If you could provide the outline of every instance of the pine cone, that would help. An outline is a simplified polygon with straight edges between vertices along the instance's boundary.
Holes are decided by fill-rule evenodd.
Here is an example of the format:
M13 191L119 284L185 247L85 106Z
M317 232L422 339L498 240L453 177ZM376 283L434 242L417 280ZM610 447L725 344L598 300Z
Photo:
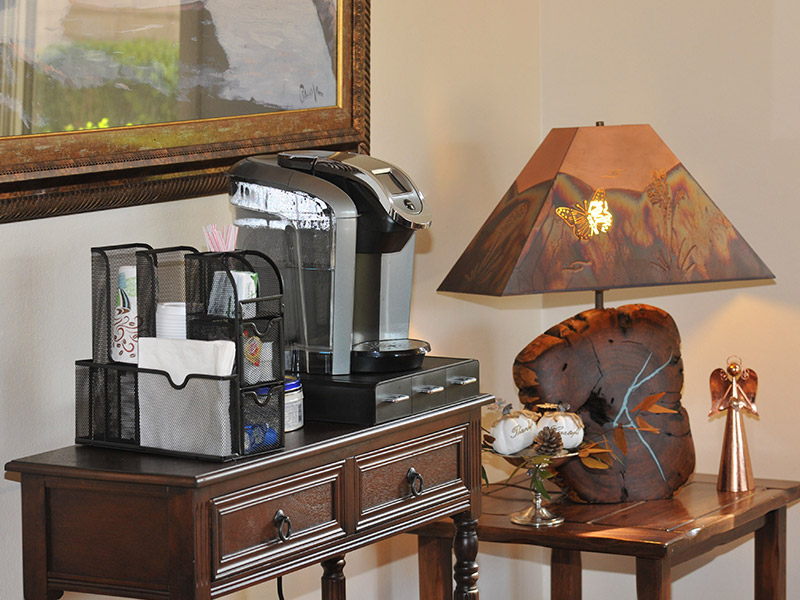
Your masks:
M563 444L561 435L559 431L550 427L544 427L539 432L534 440L533 447L538 454L552 456L558 455L563 450Z

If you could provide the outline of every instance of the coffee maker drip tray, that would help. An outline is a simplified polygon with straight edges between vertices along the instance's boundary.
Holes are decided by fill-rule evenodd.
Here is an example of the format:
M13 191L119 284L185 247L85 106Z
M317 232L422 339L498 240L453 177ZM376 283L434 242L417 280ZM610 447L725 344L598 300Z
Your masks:
M353 346L351 352L351 371L359 373L380 373L412 370L420 367L425 356L430 350L430 346L426 341L414 339L388 339L362 342Z
M386 422L464 401L479 394L479 365L476 359L468 359L425 356L420 367L412 370L389 373L352 373L344 375L300 374L304 395L304 418L308 421L316 421L370 425Z

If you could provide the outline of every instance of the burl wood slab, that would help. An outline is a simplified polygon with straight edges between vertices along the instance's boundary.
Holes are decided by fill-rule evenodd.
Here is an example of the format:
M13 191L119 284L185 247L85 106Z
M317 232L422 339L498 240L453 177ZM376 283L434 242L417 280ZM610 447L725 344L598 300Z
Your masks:
M688 415L681 403L683 372L679 333L673 319L660 308L635 303L617 308L587 310L553 327L532 341L516 358L513 371L521 402L533 410L539 403L561 403L580 415L586 425L585 440L606 445L613 453L603 468L590 468L576 457L559 466L555 480L572 500L601 503L668 498L687 481L695 467L695 455Z

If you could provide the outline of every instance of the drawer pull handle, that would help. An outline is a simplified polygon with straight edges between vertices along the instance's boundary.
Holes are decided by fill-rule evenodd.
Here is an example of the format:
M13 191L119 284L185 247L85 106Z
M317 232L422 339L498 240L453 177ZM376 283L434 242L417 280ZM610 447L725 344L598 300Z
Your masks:
M419 393L427 395L431 395L443 392L446 389L442 386L438 385L429 385L431 386L426 386L419 389Z
M395 404L409 400L410 400L410 396L406 394L397 394L386 397L383 402Z
M290 518L280 509L275 513L274 522L278 531L278 536L283 543L289 540L293 532Z
M455 385L460 386L464 386L472 384L477 383L477 378L473 376L461 376L453 379L452 382Z
M422 476L412 467L407 473L406 479L410 486L412 496L417 497L421 496L424 490L424 481Z

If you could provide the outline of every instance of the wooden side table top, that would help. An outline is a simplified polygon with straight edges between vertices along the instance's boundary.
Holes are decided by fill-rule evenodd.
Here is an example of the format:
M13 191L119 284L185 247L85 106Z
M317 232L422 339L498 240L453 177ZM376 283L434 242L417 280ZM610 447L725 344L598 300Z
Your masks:
M689 483L671 499L614 504L583 504L570 502L553 493L553 501L546 504L555 513L565 517L565 522L560 526L539 528L516 525L510 522L508 514L524 508L532 500L525 477L516 477L511 483L516 485L493 484L484 490L481 515L478 525L479 541L531 544L545 547L628 555L649 558L690 558L683 555L707 541L750 524L771 511L786 506L800 498L800 482L769 480L756 480L756 489L751 492L725 493L716 491L716 475L695 474ZM443 537L452 536L452 523L441 521L425 528L424 535Z
M587 551L636 557L637 597L641 600L666 600L670 599L671 567L755 531L756 561L755 599L760 600L784 600L786 596L786 507L800 498L800 482L756 479L756 489L748 492L732 493L716 491L716 475L696 475L671 499L612 504L581 504L571 502L555 494L548 506L555 514L565 517L565 522L559 526L538 528L513 524L508 515L530 505L532 497L526 476L518 476L508 484L494 484L483 490L482 513L476 529L479 542L514 543L552 548L551 598L561 600L577 600L581 598L581 552ZM437 589L421 584L421 597L447 597L449 593L448 578L449 553L444 540L453 534L453 523L439 521L414 531L419 537L420 568L433 572L424 580L442 582Z

